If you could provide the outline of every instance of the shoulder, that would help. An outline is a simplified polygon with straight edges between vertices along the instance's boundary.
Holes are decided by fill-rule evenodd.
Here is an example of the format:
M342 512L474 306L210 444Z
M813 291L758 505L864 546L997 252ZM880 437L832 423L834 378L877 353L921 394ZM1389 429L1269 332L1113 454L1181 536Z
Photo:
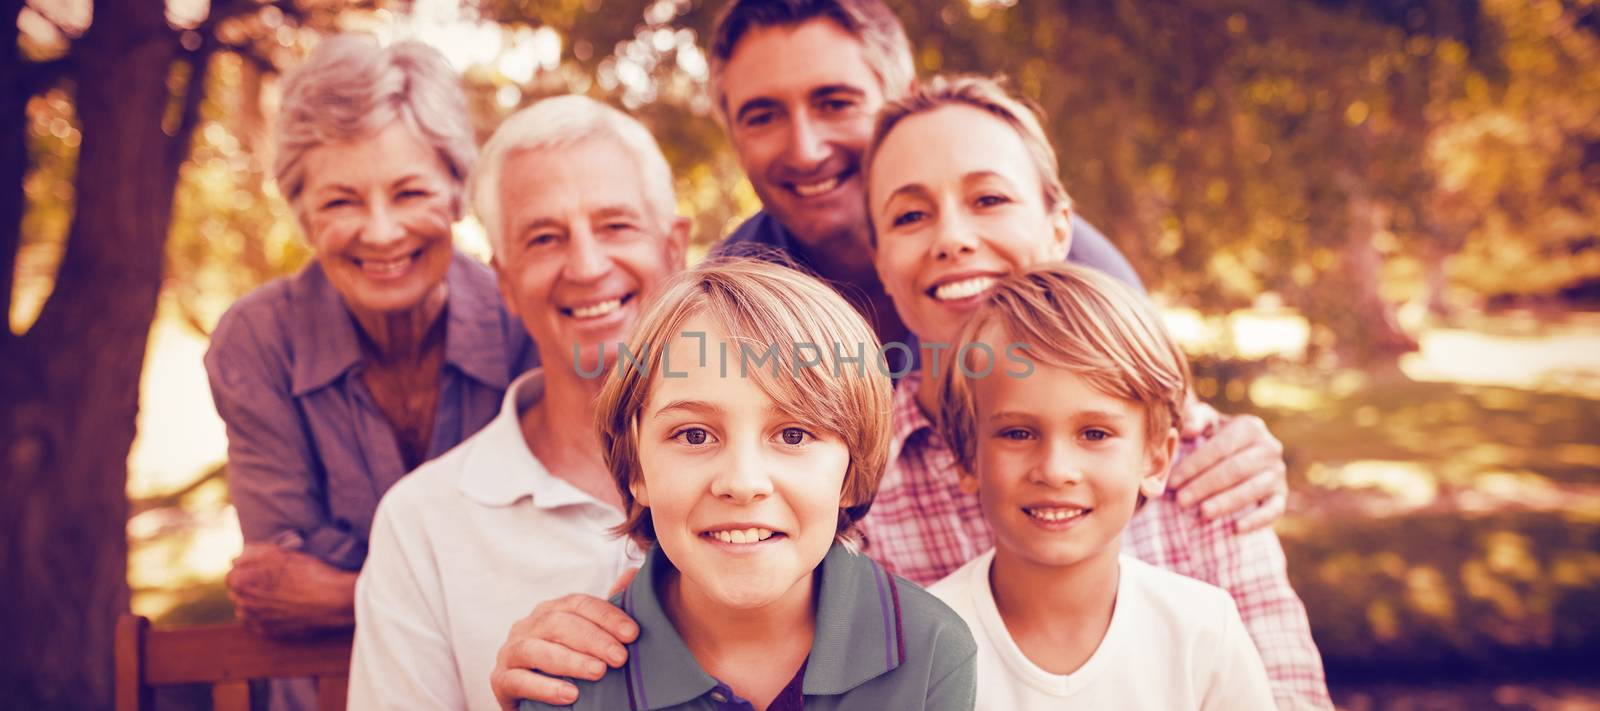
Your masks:
M967 624L956 611L933 593L903 578L891 575L899 608L901 629L905 639L905 647L909 650L930 649L935 653L935 666L962 661L976 655L977 647Z
M448 505L461 496L458 484L470 451L481 434L481 430L440 456L425 462L416 469L402 477L383 495L375 515L375 521L388 521L402 526L431 515L449 515L456 507Z
M253 342L281 342L287 339L290 311L293 302L292 277L281 277L261 286L241 297L225 312L211 333L212 350L237 348Z
M1169 629L1186 630L1203 637L1220 634L1229 618L1237 619L1238 615L1232 597L1224 590L1211 584L1156 567L1130 556L1123 556L1121 560L1123 574L1127 579L1122 589L1134 598L1128 602L1140 609L1138 614L1161 620Z

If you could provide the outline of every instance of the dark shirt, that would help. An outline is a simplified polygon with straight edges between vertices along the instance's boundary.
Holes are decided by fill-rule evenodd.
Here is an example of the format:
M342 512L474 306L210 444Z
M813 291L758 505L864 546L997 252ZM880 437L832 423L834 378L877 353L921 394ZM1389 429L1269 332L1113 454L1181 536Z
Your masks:
M245 541L275 543L306 552L334 566L354 571L364 562L370 526L379 498L407 472L395 434L361 379L363 360L356 323L318 264L314 262L296 275L269 283L239 300L223 317L214 332L205 361L215 405L227 428L229 485ZM514 377L537 364L537 352L518 321L505 313L490 269L457 252L447 271L445 352L428 458L438 456L480 429L498 413L506 387Z
M774 216L760 210L711 249L711 256L745 256L764 257L776 251L795 261L797 265L814 271L797 239ZM1067 259L1071 262L1095 268L1128 284L1142 293L1146 290L1132 266L1110 241L1094 227L1075 213L1072 216L1072 240Z
M916 585L891 575L876 563L835 543L816 571L820 577L815 633L809 656L786 687L768 708L772 711L891 710L971 711L975 702L976 645L963 621L941 602ZM629 587L613 600L639 624L640 636L628 646L629 659L621 669L610 669L600 681L574 680L580 696L572 708L611 711L753 711L753 706L698 664L663 609L657 590L672 564L657 545ZM519 711L538 711L555 707L524 699Z

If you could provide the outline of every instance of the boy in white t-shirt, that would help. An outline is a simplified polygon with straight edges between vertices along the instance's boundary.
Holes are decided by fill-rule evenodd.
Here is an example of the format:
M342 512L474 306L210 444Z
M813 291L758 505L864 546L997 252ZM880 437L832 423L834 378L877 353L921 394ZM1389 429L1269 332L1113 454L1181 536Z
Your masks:
M1001 280L957 342L955 363L943 377L941 425L961 464L963 484L978 492L995 535L995 547L930 588L966 620L978 644L977 709L1272 709L1273 700L1265 669L1228 593L1120 554L1122 531L1145 498L1162 496L1190 380L1185 358L1148 305L1116 281L1091 269L1050 263Z

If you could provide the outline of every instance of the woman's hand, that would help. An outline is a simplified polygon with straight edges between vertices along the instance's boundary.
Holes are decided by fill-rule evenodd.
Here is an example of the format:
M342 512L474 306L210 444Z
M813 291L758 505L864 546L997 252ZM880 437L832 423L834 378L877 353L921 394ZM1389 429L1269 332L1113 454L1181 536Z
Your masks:
M357 574L334 567L308 554L287 550L273 544L248 544L234 563L225 581L237 614L246 627L259 634L274 637L302 637L324 631L351 627L354 623L354 587Z

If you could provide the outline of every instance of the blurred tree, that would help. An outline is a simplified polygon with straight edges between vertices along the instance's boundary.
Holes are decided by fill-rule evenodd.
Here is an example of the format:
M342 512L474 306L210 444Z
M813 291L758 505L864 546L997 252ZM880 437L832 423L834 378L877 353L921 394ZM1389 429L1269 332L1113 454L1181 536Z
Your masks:
M283 44L281 32L259 33L264 24L315 23L327 19L326 8L249 0L217 0L198 18L175 17L161 2L110 0L93 4L86 26L63 25L50 14L66 7L5 0L0 6L7 58L0 89L0 312L12 314L18 250L40 236L22 232L30 166L46 170L61 158L41 153L30 162L30 102L46 113L68 95L75 126L59 115L50 135L68 148L72 184L60 260L41 310L26 330L7 328L0 341L0 465L8 494L0 504L0 535L6 542L0 565L1 626L12 638L0 656L0 707L29 709L108 708L111 704L111 640L115 616L126 609L126 458L132 441L141 368L162 282L174 192L199 122L213 59L224 52L263 61L260 44ZM41 47L19 33L22 26L41 27L58 39L55 47Z

